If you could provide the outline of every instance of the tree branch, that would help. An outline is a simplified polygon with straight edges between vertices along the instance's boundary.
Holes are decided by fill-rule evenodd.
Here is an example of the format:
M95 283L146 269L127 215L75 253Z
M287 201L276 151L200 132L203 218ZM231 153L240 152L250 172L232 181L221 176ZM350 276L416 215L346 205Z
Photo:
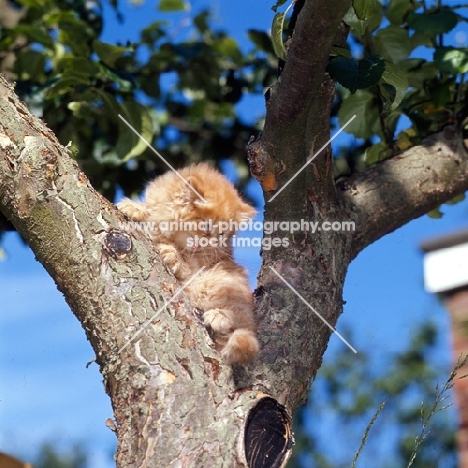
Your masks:
M268 102L268 111L264 131L265 139L272 143L281 138L282 134L292 128L298 134L297 138L303 139L305 134L301 132L306 127L310 109L316 99L324 78L325 72L329 59L331 47L337 39L337 33L343 17L350 5L350 1L335 0L330 2L322 2L318 0L306 0L296 23L285 66L277 83L272 87L270 98Z
M261 138L249 145L248 150L252 173L261 183L265 192L281 189L294 175L328 140L330 135L329 124L330 110L335 90L334 82L325 72L329 60L330 50L333 44L343 45L347 32L341 21L351 2L337 0L325 3L318 0L306 0L298 16L288 52L285 66L277 82L271 89L264 129ZM294 179L294 183L284 189L284 193L269 205L266 216L272 219L299 219L306 216L307 210L308 187L314 186L314 196L325 199L335 192L332 180L331 154L328 148ZM274 193L268 193L267 199L272 197Z
M260 453L278 460L278 467L291 453L291 421L287 412L277 400L258 390L251 374L247 386L239 388L233 378L231 367L223 364L200 318L193 311L183 292L170 302L181 286L163 265L149 238L140 232L127 233L119 224L125 220L120 212L92 188L87 179L54 136L39 119L31 115L25 105L20 102L7 82L0 75L0 208L27 242L54 280L82 325L94 349L114 409L118 438L117 467L173 466L176 461L184 460L184 466L219 466L227 460L232 467L244 467ZM284 432L272 447L270 437ZM141 328L141 334L132 339Z
M443 203L468 190L468 154L466 144L468 140L464 141L462 133L454 127L446 127L444 130L427 138L422 145L413 147L402 153L373 167L362 173L358 173L343 181L339 182L338 186L341 190L351 218L356 224L356 231L352 243L352 256L354 257L369 244L400 227L411 220L419 217Z
M312 220L318 222L330 219L338 219L335 186L332 177L331 153L329 147L303 171L273 201L269 202L275 190L280 189L329 139L330 109L336 87L326 72L331 46L342 43L347 33L340 23L351 2L334 1L325 3L315 0L306 0L296 22L285 66L277 83L273 86L267 106L266 122L261 138L249 144L248 151L252 174L261 182L266 198L264 222L284 220L298 222ZM322 231L314 233L302 230L296 233L282 233L288 248L264 248L262 252L263 261L257 292L259 323L259 336L262 342L261 358L266 365L256 367L254 373L267 389L294 411L307 395L307 390L319 367L331 333L322 319L334 325L342 311L342 289L349 256L349 235L335 235ZM280 274L295 290L290 289L271 268ZM315 309L305 306L298 293ZM267 237L278 240L279 231Z

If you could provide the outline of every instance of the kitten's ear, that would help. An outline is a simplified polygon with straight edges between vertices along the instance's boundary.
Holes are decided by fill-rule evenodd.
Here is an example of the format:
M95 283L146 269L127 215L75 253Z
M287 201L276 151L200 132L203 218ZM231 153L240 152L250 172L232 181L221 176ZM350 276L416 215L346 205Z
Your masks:
M199 201L204 202L203 193L203 186L202 182L195 176L191 175L185 178L186 183L185 183L183 188L184 198L185 203L193 203Z
M209 208L213 206L213 203L205 199L205 185L204 180L196 176L190 176L186 178L186 179L190 186L185 183L187 202L197 207L204 208Z
M252 218L256 215L256 210L252 207L245 203L241 203L239 211L239 215L242 221L251 219Z

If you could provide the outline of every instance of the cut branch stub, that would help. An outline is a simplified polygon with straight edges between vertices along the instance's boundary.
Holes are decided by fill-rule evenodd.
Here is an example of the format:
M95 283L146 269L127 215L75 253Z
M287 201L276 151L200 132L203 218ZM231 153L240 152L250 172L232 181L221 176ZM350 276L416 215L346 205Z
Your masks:
M292 421L284 406L280 404L274 399L270 397L264 397L250 410L245 429L245 454L249 468L281 468L285 465L291 453L293 443L293 439L291 427Z
M275 174L275 163L270 158L262 144L260 136L257 140L255 138L251 138L247 146L247 152L251 173L254 178L260 182L260 183L264 192L277 190L278 186Z
M116 230L111 230L106 236L104 245L109 253L114 257L120 260L126 257L127 253L129 253L132 247L131 237L126 233Z

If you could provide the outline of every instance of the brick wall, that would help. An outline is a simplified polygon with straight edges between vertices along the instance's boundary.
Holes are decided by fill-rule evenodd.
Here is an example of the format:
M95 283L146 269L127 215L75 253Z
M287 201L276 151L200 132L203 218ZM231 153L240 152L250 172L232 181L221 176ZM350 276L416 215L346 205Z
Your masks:
M459 290L448 295L445 302L446 307L450 313L452 320L452 343L454 364L456 363L460 356L465 357L468 353L468 288ZM468 377L463 379L455 379L454 386L455 397L459 411L459 429L457 435L457 440L459 464L459 468L468 468ZM467 364L459 370L458 376L462 376L468 374L468 364Z

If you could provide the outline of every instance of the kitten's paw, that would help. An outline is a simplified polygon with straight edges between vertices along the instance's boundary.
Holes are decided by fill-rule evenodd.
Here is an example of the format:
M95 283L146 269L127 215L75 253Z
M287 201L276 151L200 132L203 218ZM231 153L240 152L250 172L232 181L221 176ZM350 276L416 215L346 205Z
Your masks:
M227 334L231 333L234 327L231 319L220 309L210 309L204 313L204 320L205 326L211 328L215 333L228 335Z
M229 338L221 353L224 359L227 364L244 364L252 361L258 353L260 348L258 341L253 331L245 329L236 329Z
M131 200L126 198L120 202L116 205L119 210L133 220L138 221L143 221L147 219L148 215L146 207L142 204Z
M171 269L175 276L179 279L185 279L191 275L191 271L187 264L183 260L175 247L171 245L167 244L158 244L158 250L163 260L167 266Z
M171 268L175 272L177 270L179 265L182 261L179 254L174 246L165 244L159 244L157 248L163 260L167 266Z

